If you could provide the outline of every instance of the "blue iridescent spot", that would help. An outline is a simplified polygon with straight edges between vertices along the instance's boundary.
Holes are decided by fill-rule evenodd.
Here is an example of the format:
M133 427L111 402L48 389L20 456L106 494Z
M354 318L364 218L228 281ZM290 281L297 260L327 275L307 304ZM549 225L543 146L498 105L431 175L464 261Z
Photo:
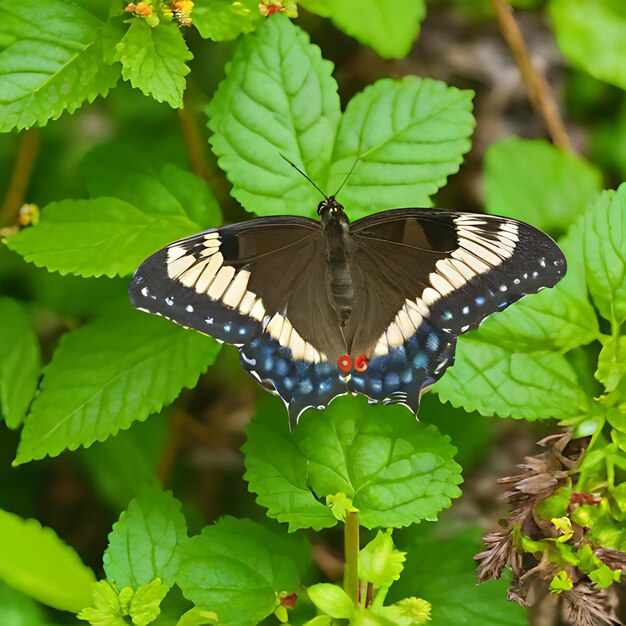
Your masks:
M382 391L382 380L372 379L370 382L371 389L376 392L378 392Z
M400 376L395 372L390 372L385 375L384 383L385 381L385 386L392 387L397 387L400 383Z
M293 389L294 385L294 380L290 378L284 378L282 382L283 382L284 387L288 390L289 390Z
M241 327L238 332L240 336L241 334L242 336L246 334L246 329L245 327Z
M310 379L303 379L299 384L299 392L304 394L308 394L312 392L313 390L313 385Z
M408 370L404 370L401 374L401 379L403 383L409 383L411 382L413 377L413 373L411 369L406 369Z
M465 306L464 308L463 306L462 312L464 315L468 315L470 311L470 310L469 306Z
M271 371L273 367L274 363L274 360L272 356L267 356L264 361L264 370L267 371Z
M485 302L485 298L481 296L479 296L475 298L475 302L477 305L482 306Z
M226 332L230 332L231 328L231 324L230 323L226 323L225 325L224 323L224 331Z
M448 321L452 319L453 319L453 314L449 311L445 311L442 316L442 319Z
M426 345L427 349L434 352L439 348L440 342L438 336L432 331L428 336L426 340Z
M319 390L322 392L326 391L330 389L330 385L329 381L321 381L318 386Z
M276 373L282 376L286 376L288 374L289 370L289 365L287 361L283 359L278 359L275 365L275 369Z
M413 364L415 368L420 369L424 367L428 362L428 358L426 354L421 352L420 351L413 359Z

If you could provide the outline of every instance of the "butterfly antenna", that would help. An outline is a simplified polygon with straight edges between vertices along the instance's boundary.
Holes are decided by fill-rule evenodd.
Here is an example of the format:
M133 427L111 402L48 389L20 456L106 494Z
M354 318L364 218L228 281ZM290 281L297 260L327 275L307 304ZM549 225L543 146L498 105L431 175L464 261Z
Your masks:
M352 173L360 159L360 157L358 157L351 168L346 177L335 194L334 193L335 198L339 193L347 181L350 177Z
M281 157L295 169L315 187L322 195L328 201L328 196L322 191L308 175L291 161L286 157L284 155L280 154Z

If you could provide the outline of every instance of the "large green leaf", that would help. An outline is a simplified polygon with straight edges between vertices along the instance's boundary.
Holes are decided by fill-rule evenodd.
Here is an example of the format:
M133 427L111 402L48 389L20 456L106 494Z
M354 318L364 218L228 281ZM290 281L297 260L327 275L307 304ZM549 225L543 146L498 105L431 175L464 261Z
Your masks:
M89 194L93 199L102 196L114 197L127 202L151 215L187 217L201 228L209 228L219 226L222 220L221 212L218 202L204 180L193 174L171 163L163 163L151 156L147 159L144 151L134 145L125 143L111 143L98 146L85 157L80 164L80 171Z
M131 274L148 255L172 241L195 233L199 228L186 217L154 215L116 198L103 197L91 200L66 200L52 203L44 207L39 225L21 230L7 240L8 247L39 267L45 267L50 271L58 271L63 274L70 273L86 277L105 275L111 277Z
M185 86L185 77L190 71L185 62L193 58L176 22L166 23L162 22L152 29L145 20L139 18L133 20L125 34L115 47L115 60L122 62L122 75L125 80L129 80L133 87L140 89L144 94L151 96L160 102L165 101L174 108L183 108L183 93Z
M581 345L585 345L600 337L597 316L593 307L588 298L583 247L584 234L582 218L570 228L566 237L558 242L567 259L567 273L560 283L555 287L527 297L500 313L493 315L481 325L477 337L514 351L563 350L567 351Z
M433 537L424 532L414 538L409 537L398 546L408 552L404 570L398 582L394 583L388 597L388 602L395 602L405 597L417 594L432 604L432 620L427 623L433 626L467 625L494 626L524 626L529 623L525 610L513 602L507 602L506 597L509 576L505 575L501 580L476 585L475 562L472 556L481 550L480 531L471 528L455 536L447 538Z
M461 406L469 411L476 410L482 414L531 420L551 418L563 419L577 415L586 407L586 397L577 382L576 374L563 355L547 352L517 353L468 335L459 340L454 365L448 369L443 377L433 388L442 400L451 402L455 406Z
M21 306L15 301L8 298L0 298L0 367L0 412L8 427L16 428L20 425L36 391L37 383L41 368L41 357L39 343L29 322Z
M626 319L626 183L620 186L616 192L610 191L603 192L596 202L587 211L584 223L585 232L584 247L586 274L590 292L599 311L606 319L621 323Z
M336 27L359 40L363 44L370 46L383 57L398 58L406 56L419 32L420 24L426 13L426 5L424 0L397 0L391 3L386 0L301 0L300 4L311 11L330 18Z
M81 562L80 558L73 549L61 541L52 529L43 527L35 520L27 520L6 511L0 510L0 580L45 604L61 610L76 612L89 604L91 600L91 589L95 579L93 572Z
M490 146L485 155L485 194L488 213L516 218L530 223L538 228L552 232L561 232L579 216L583 213L587 205L601 190L602 178L600 171L580 158L557 148L545 141L523 139L511 137L502 140Z
M430 198L446 181L447 177L458 170L464 153L470 149L469 139L475 123L472 113L472 92L449 87L443 82L411 76L399 81L383 79L368 87L350 101L342 118L335 143L327 188L333 192L341 185L354 165L354 169L341 192L341 200L352 219L377 210L398 207L430 206Z
M106 65L103 60L102 33L103 22L100 13L90 9L89 4L68 0L25 0L18 2L3 2L1 7L0 36L0 133L14 128L21 129L56 119L66 110L72 113L86 101L91 102L99 95L105 95L116 83L119 77L119 67Z
M451 499L459 496L460 468L453 460L455 450L448 437L440 435L434 426L426 426L415 422L414 418L403 406L371 407L361 398L338 398L324 411L311 410L304 414L292 436L295 445L288 444L287 419L281 412L282 421L269 417L267 412L250 427L245 448L247 473L250 486L259 496L259 503L267 507L270 516L289 523L290 529L332 526L333 519L314 498L321 500L341 492L347 495L358 509L360 522L366 527L400 527L425 519L435 519L441 510L450 506ZM284 457L273 452L271 431Z
M322 59L319 48L309 43L308 35L294 25L284 15L276 14L266 20L255 32L241 39L227 73L207 110L210 128L214 134L211 140L214 151L233 186L232 195L249 211L260 215L279 214L312 215L320 199L319 193L281 158L281 154L293 161L319 184L323 185L340 112L336 81L331 77L332 64Z
M167 586L172 586L178 570L181 549L187 539L187 530L186 521L181 511L181 503L168 491L163 491L158 487L146 487L139 496L131 501L126 511L121 514L119 521L115 523L109 537L109 544L103 556L103 562L108 581L114 583L118 589L130 586L134 591L158 578Z
M22 593L0 582L0 623L12 626L47 626L44 613L43 607L33 599Z
M200 374L214 361L219 349L218 343L200 334L184 329L164 320L133 311L123 317L101 318L63 336L45 373L40 391L26 420L15 463L19 464L48 455L55 456L68 447L72 451L81 445L87 447L97 440L102 441L119 430L128 428L133 421L141 420L174 400L184 387L194 387Z
M254 624L271 614L278 603L277 595L283 592L291 593L299 591L301 578L310 563L310 550L304 539L273 532L249 520L223 517L215 525L205 527L200 535L191 538L181 551L181 560L177 581L185 596L196 605L218 614L220 623Z
M558 45L565 56L575 65L583 69L594 77L626 89L626 65L624 61L626 54L626 6L622 0L551 0L550 11Z

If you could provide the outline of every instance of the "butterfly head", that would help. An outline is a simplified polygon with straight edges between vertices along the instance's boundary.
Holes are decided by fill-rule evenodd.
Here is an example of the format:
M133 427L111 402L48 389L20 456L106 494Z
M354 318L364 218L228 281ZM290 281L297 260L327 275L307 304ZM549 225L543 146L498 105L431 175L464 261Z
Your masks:
M337 220L342 217L347 220L344 210L343 205L336 200L335 196L330 196L318 204L317 212L322 218L324 222L333 219Z

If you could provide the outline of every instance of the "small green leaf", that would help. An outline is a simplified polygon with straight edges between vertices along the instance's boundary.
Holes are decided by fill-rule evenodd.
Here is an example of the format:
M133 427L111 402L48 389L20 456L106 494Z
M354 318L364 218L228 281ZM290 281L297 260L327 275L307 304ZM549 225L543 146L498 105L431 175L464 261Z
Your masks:
M58 454L66 448L73 450L82 445L87 447L97 440L102 441L119 430L128 428L133 421L141 420L174 400L184 387L194 387L201 373L214 362L220 345L201 334L183 329L166 321L137 312L130 312L125 316L101 318L63 336L44 375L40 391L25 422L15 464Z
M565 228L584 212L588 204L602 189L602 176L599 170L579 157L564 151L543 140L529 140L509 137L491 145L485 155L485 197L488 213L510 217L528 222L537 227L552 232L558 232Z
M533 510L538 514L540 518L547 521L559 517L564 516L567 512L573 492L571 481L568 478L568 483L559 488L553 495L540 501Z
M527 626L528 622L525 609L512 602L507 602L506 595L510 577L507 573L499 580L491 580L478 586L476 584L475 563L472 557L481 549L480 532L479 528L471 528L455 536L447 538L435 537L427 533L427 529L421 525L408 530L402 537L404 541L398 546L407 552L407 558L402 576L393 584L387 597L387 602L397 602L418 592L420 596L432 605L432 621L428 622L429 626L450 626L454 624L489 626Z
M564 591L570 591L573 587L573 582L569 575L565 570L561 570L553 577L550 583L549 588L550 592L555 594L559 594Z
M56 119L65 111L72 113L86 101L91 102L99 95L106 95L119 79L119 67L106 65L103 60L102 29L104 23L100 15L84 2L68 0L24 0L19 2L3 2L0 23L0 90L2 97L0 104L0 132L26 128L37 124L44 125L49 119Z
M476 410L485 415L494 415L532 420L552 418L563 419L579 414L587 403L584 392L579 388L575 372L564 356L554 353L515 353L471 337L464 337L458 343L454 366L449 368L441 380L436 383L434 390L443 401L451 402L453 406L463 406L467 411Z
M371 609L384 617L396 626L419 626L425 624L431 620L431 612L432 608L429 602L420 598L414 597L408 597L390 606Z
M626 318L626 184L622 184L617 191L605 191L587 211L584 224L585 229L584 246L585 263L588 285L597 308L605 319L622 323Z
M140 89L144 94L151 96L160 102L164 101L174 108L183 108L183 93L185 86L185 76L190 72L185 62L193 58L176 23L160 23L157 27L151 28L144 19L132 19L130 27L116 47L115 60L122 62L122 75L125 80L129 80L133 87Z
M2 322L0 326L0 413L9 428L16 428L20 425L36 391L37 383L41 369L41 353L38 340L21 306L14 300L7 298L0 298L0 318Z
M351 219L391 207L416 206L430 206L430 196L444 185L448 176L458 171L463 156L470 148L470 136L475 124L472 112L472 92L450 87L442 82L410 76L399 81L381 79L351 99L341 120L335 143L327 188L332 192L342 184L352 167L356 165L341 192L341 199Z
M330 507L334 517L339 521L345 522L346 518L348 512L358 512L358 510L353 504L351 499L347 497L345 493L339 492L336 494L326 496L326 504Z
M103 580L94 583L92 591L92 606L86 607L78 613L77 618L88 622L93 626L126 626L127 622L124 618L125 613L120 604L119 594L113 585L107 581Z
M600 567L588 573L589 578L601 589L611 586L614 582L618 584L621 580L621 570L613 570L604 563Z
M60 539L52 529L41 526L38 521L31 519L27 520L6 511L0 510L0 579L8 583L13 587L45 604L61 610L76 612L89 604L91 599L92 585L95 580L94 572L82 563L77 553Z
M399 527L408 525L424 519L434 520L440 511L450 506L451 499L459 496L460 468L453 460L455 449L450 445L448 437L440 435L435 427L418 424L405 408L397 406L375 407L368 405L365 398L337 398L323 413L312 409L303 415L294 433L298 446L308 461L308 484L319 499L343 491L359 511L359 522L368 529L378 526Z
M181 548L187 539L185 518L180 511L181 503L168 491L163 492L159 487L146 487L140 495L131 501L126 511L121 514L119 521L115 523L109 537L109 544L103 556L104 569L108 580L114 583L118 588L129 587L135 590L159 578L167 589L173 584L178 568Z
M183 614L175 626L210 626L217 623L218 617L216 613L198 608L199 607L194 607Z
M218 226L222 223L221 208L205 181L188 171L182 169L171 163L163 163L151 155L147 158L145 153L132 144L118 142L100 145L86 155L80 164L80 172L90 196L94 198L101 196L114 197L129 203L154 217L161 216L187 218L199 226L195 231ZM169 241L173 241L174 233Z
M626 11L623 3L619 0L578 0L574 3L570 0L550 0L550 12L558 45L565 56L576 66L581 68L596 78L609 82L626 90L626 67L623 60L626 55Z
M161 611L160 604L167 594L169 590L169 586L163 584L160 578L156 579L145 585L140 586L135 592L131 600L129 614L134 625L139 626L146 626L155 620L159 615Z
M305 622L304 626L331 626L332 619L328 616L318 616L314 618Z
M588 299L583 248L584 233L582 217L569 230L566 236L558 242L566 257L568 266L566 275L556 287L531 295L500 313L491 316L482 324L475 337L516 352L545 350L568 351L576 347L588 344L600 336L596 312Z
M355 610L355 606L349 596L342 588L337 585L326 583L320 583L308 587L307 592L309 598L318 609L332 618L337 619L350 619Z
M70 273L85 277L105 275L111 277L131 274L148 255L174 240L193 234L198 230L197 226L186 217L170 216L155 216L115 198L104 197L91 200L66 200L51 203L42 210L42 215L39 225L23 229L7 240L8 247L39 267L45 267L50 271L58 271L62 274Z
M206 608L218 615L220 623L256 623L273 613L278 601L277 596L282 592L298 592L300 584L300 578L310 563L310 550L303 539L275 533L249 520L240 520L230 517L223 517L213 526L205 527L200 535L191 538L181 551L181 561L176 581L185 597L201 608Z
M284 15L276 14L266 20L255 32L240 41L226 77L221 83L207 110L210 128L213 132L211 143L220 165L233 185L232 195L249 211L259 215L282 214L312 215L319 201L319 194L303 177L281 158L281 154L292 160L320 185L324 184L325 174L340 113L336 82L331 76L332 64L322 59L320 49L309 42L308 35L293 24Z
M193 10L192 17L193 24L203 38L218 41L231 40L243 33L253 31L262 18L258 5L258 0L241 0L237 2L230 0L206 0L202 4L197 3Z
M370 46L380 55L387 58L400 58L407 55L419 33L420 24L426 13L425 0L400 0L390 3L385 0L301 0L300 4L311 11L330 18L337 28L354 37L362 43Z
M607 392L611 392L615 390L626 372L626 336L619 336L617 337L607 337L602 349L598 358L598 367L595 373L596 379L603 383Z
M390 587L394 580L398 580L404 567L406 553L396 549L393 542L390 529L386 531L378 531L376 537L365 546L359 553L359 579L370 582L379 587Z

